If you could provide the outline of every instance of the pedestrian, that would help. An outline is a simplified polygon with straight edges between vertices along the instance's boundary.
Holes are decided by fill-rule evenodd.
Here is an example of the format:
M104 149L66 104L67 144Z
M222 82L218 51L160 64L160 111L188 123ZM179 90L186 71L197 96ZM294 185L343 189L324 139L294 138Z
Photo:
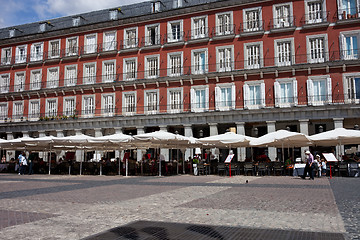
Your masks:
M327 163L325 159L324 158L321 160L321 164L322 176L326 176L327 170Z
M321 177L321 162L320 155L317 154L314 160L314 170L317 175L317 177Z
M18 157L18 168L16 169L15 167L15 171L18 170L18 175L21 175L22 171L22 163L23 157L21 152Z
M310 151L308 150L305 152L306 156L306 164L302 178L305 179L307 175L308 172L309 174L310 179L314 180L313 170L314 168L314 158Z

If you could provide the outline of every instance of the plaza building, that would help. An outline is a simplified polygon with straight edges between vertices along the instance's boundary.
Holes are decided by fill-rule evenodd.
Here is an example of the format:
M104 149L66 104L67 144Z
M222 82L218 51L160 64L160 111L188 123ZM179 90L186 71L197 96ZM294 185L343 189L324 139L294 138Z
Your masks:
M339 127L352 128L360 123L360 55L360 0L301 0L279 1L257 0L162 0L141 3L65 17L0 29L0 137L8 140L24 136L39 137L48 135L67 136L82 133L93 136L102 136L120 132L133 135L159 130L163 130L188 136L203 137L224 133L229 129L235 129L237 133L255 137L281 129L286 129L310 135ZM236 159L242 161L250 155L249 150L240 147L236 152ZM273 161L279 154L275 148L266 148L266 153ZM168 161L172 157L169 150L161 150ZM137 160L142 158L143 150L137 150ZM7 158L14 157L15 153L8 150ZM83 156L79 150L76 155L79 162ZM186 150L185 157L191 156L191 150ZM114 155L122 157L119 151Z

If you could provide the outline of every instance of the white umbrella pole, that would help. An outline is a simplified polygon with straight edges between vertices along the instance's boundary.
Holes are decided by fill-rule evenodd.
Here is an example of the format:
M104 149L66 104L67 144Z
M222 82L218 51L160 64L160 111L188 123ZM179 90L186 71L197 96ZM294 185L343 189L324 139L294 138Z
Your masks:
M84 153L81 158L80 165L80 175L82 175L82 163L84 155ZM85 152L85 151L84 150L84 152Z
M176 170L178 176L179 173L178 169L179 159L178 148L176 149L177 157L176 155L177 161L176 165L177 171Z
M50 151L49 164L49 175L51 175L51 153L52 155L51 150L51 143L50 146Z
M118 174L120 177L121 173L121 156L119 156L118 165ZM120 155L120 154L119 153L119 155Z
M161 152L159 148L159 154L160 152L159 157L159 176L161 176Z
M282 140L282 162L284 162L284 145Z

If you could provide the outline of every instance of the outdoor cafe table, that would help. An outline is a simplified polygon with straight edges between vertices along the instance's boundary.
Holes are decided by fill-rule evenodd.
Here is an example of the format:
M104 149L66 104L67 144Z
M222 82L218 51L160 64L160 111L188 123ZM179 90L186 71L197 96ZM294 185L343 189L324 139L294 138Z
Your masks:
M294 165L293 174L293 176L302 176L304 173L304 171L306 164L302 164L302 163L300 164L298 163Z

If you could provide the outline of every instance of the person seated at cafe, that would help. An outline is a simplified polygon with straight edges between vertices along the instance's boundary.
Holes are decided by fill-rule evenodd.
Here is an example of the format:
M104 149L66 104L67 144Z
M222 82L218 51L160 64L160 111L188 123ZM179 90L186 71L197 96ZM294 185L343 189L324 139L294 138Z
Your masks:
M1 163L6 163L6 158L4 154L1 160Z
M292 175L293 169L294 168L293 161L292 157L290 156L289 158L285 160L285 167L290 176Z

